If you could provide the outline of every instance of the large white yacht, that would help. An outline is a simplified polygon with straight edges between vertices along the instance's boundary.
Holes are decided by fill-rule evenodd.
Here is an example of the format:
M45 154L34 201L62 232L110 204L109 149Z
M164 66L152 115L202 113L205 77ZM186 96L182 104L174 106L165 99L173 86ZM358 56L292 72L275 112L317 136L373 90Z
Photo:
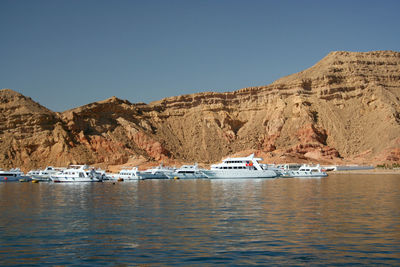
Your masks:
M5 182L18 181L25 178L24 173L18 168L14 168L16 169L11 169L8 171L7 171L0 169L0 182Z
M202 172L205 170L198 168L197 162L195 165L184 165L177 169L173 172L165 173L166 176L170 179L192 179L207 178L207 176Z
M54 182L60 183L63 182L101 182L102 180L102 175L94 170L93 168L91 169L86 165L70 165L69 167L61 171L59 171L54 174L50 175L50 179Z
M319 178L328 176L328 174L322 170L322 169L319 164L314 166L304 164L297 170L289 170L284 173L284 176L289 177L297 177L302 178L300 177L309 178Z
M278 175L275 171L265 168L266 165L262 165L258 162L263 158L255 158L253 153L249 157L228 158L224 159L222 163L213 165L212 164L210 170L202 171L206 176L211 179L231 179L254 178L273 178Z
M139 172L139 177L140 175L141 179L168 179L168 176L165 174L167 173L171 173L175 171L176 169L177 168L167 167L166 167L161 164L159 166L142 171Z

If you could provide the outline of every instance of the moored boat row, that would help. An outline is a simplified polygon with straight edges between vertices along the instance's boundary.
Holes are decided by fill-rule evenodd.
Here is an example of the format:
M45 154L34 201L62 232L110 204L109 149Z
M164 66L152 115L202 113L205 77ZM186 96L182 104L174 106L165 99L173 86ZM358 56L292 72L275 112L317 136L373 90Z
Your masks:
M317 178L326 177L327 173L318 165L313 166L307 165L294 164L275 165L261 164L262 158L257 158L252 154L247 157L235 157L223 159L222 163L211 165L210 169L205 169L199 168L197 164L193 165L184 165L179 168L166 167L162 165L149 169L140 172L137 167L126 167L118 173L107 173L102 170L92 168L86 165L71 165L66 168L61 168L47 167L43 170L33 170L28 172L26 176L18 169L11 170L7 172L0 170L0 181L17 181L28 178L37 181L50 181L58 183L73 182L90 182L139 180L150 179L246 179L250 178L267 179L280 177L284 178L293 177L313 177Z

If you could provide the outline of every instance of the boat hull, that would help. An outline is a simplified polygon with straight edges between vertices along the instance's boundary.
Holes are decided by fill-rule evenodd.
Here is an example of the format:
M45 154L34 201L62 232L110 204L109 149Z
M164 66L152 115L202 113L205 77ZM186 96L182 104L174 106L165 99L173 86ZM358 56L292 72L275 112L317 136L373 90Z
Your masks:
M170 179L201 179L208 178L203 172L199 173L174 173L166 174L166 176Z
M32 180L35 180L43 182L47 182L51 181L50 176L35 175L31 175Z
M27 177L19 176L1 176L0 174L0 182L17 182L21 179L23 179Z
M12 169L8 171L2 171L4 170L0 169L0 182L13 182L21 180L19 179L24 179L28 177L26 176L25 176L23 172L19 171L21 170L17 168L18 169Z
M102 181L96 178L83 178L65 177L51 177L51 180L56 183L65 183L88 182L100 182Z
M273 171L267 170L226 170L223 169L219 170L207 170L202 172L210 179L252 179L257 178L255 179L263 178L261 179L269 178L273 178L277 177L277 173Z
M320 178L327 177L328 175L327 173L323 172L316 172L298 171L289 171L284 174L284 177L299 178Z
M140 173L139 175L141 179L168 179L168 177L163 173Z

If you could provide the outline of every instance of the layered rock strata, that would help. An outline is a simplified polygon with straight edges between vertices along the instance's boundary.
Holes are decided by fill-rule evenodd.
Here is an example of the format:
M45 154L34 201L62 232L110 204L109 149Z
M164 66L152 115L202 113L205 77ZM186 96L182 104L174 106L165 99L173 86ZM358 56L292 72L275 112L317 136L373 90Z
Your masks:
M209 164L231 154L242 155L255 152L271 162L283 162L294 161L301 162L377 164L387 162L400 162L400 53L391 51L370 52L332 52L314 66L304 71L282 78L267 86L247 88L227 93L201 93L167 98L148 104L135 104L114 97L60 113L52 112L24 96L7 89L0 91L0 162L2 167L23 166L27 169L51 164L61 166L71 163L99 164L104 167L131 163L156 161L195 162Z

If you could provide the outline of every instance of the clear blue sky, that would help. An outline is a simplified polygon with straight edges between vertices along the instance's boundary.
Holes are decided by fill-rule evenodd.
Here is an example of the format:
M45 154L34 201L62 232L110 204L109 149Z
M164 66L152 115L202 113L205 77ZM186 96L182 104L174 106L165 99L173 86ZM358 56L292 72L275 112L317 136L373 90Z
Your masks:
M31 97L36 101L54 111L61 111L114 96L134 102L150 102L170 96L208 91L233 91L245 87L266 85L281 77L303 70L313 65L331 51L343 50L348 51L392 50L400 51L400 1L383 1L353 0L337 1L280 0L272 1L242 0L206 0L114 1L88 0L76 1L68 0L30 1L0 0L0 88L9 88Z

